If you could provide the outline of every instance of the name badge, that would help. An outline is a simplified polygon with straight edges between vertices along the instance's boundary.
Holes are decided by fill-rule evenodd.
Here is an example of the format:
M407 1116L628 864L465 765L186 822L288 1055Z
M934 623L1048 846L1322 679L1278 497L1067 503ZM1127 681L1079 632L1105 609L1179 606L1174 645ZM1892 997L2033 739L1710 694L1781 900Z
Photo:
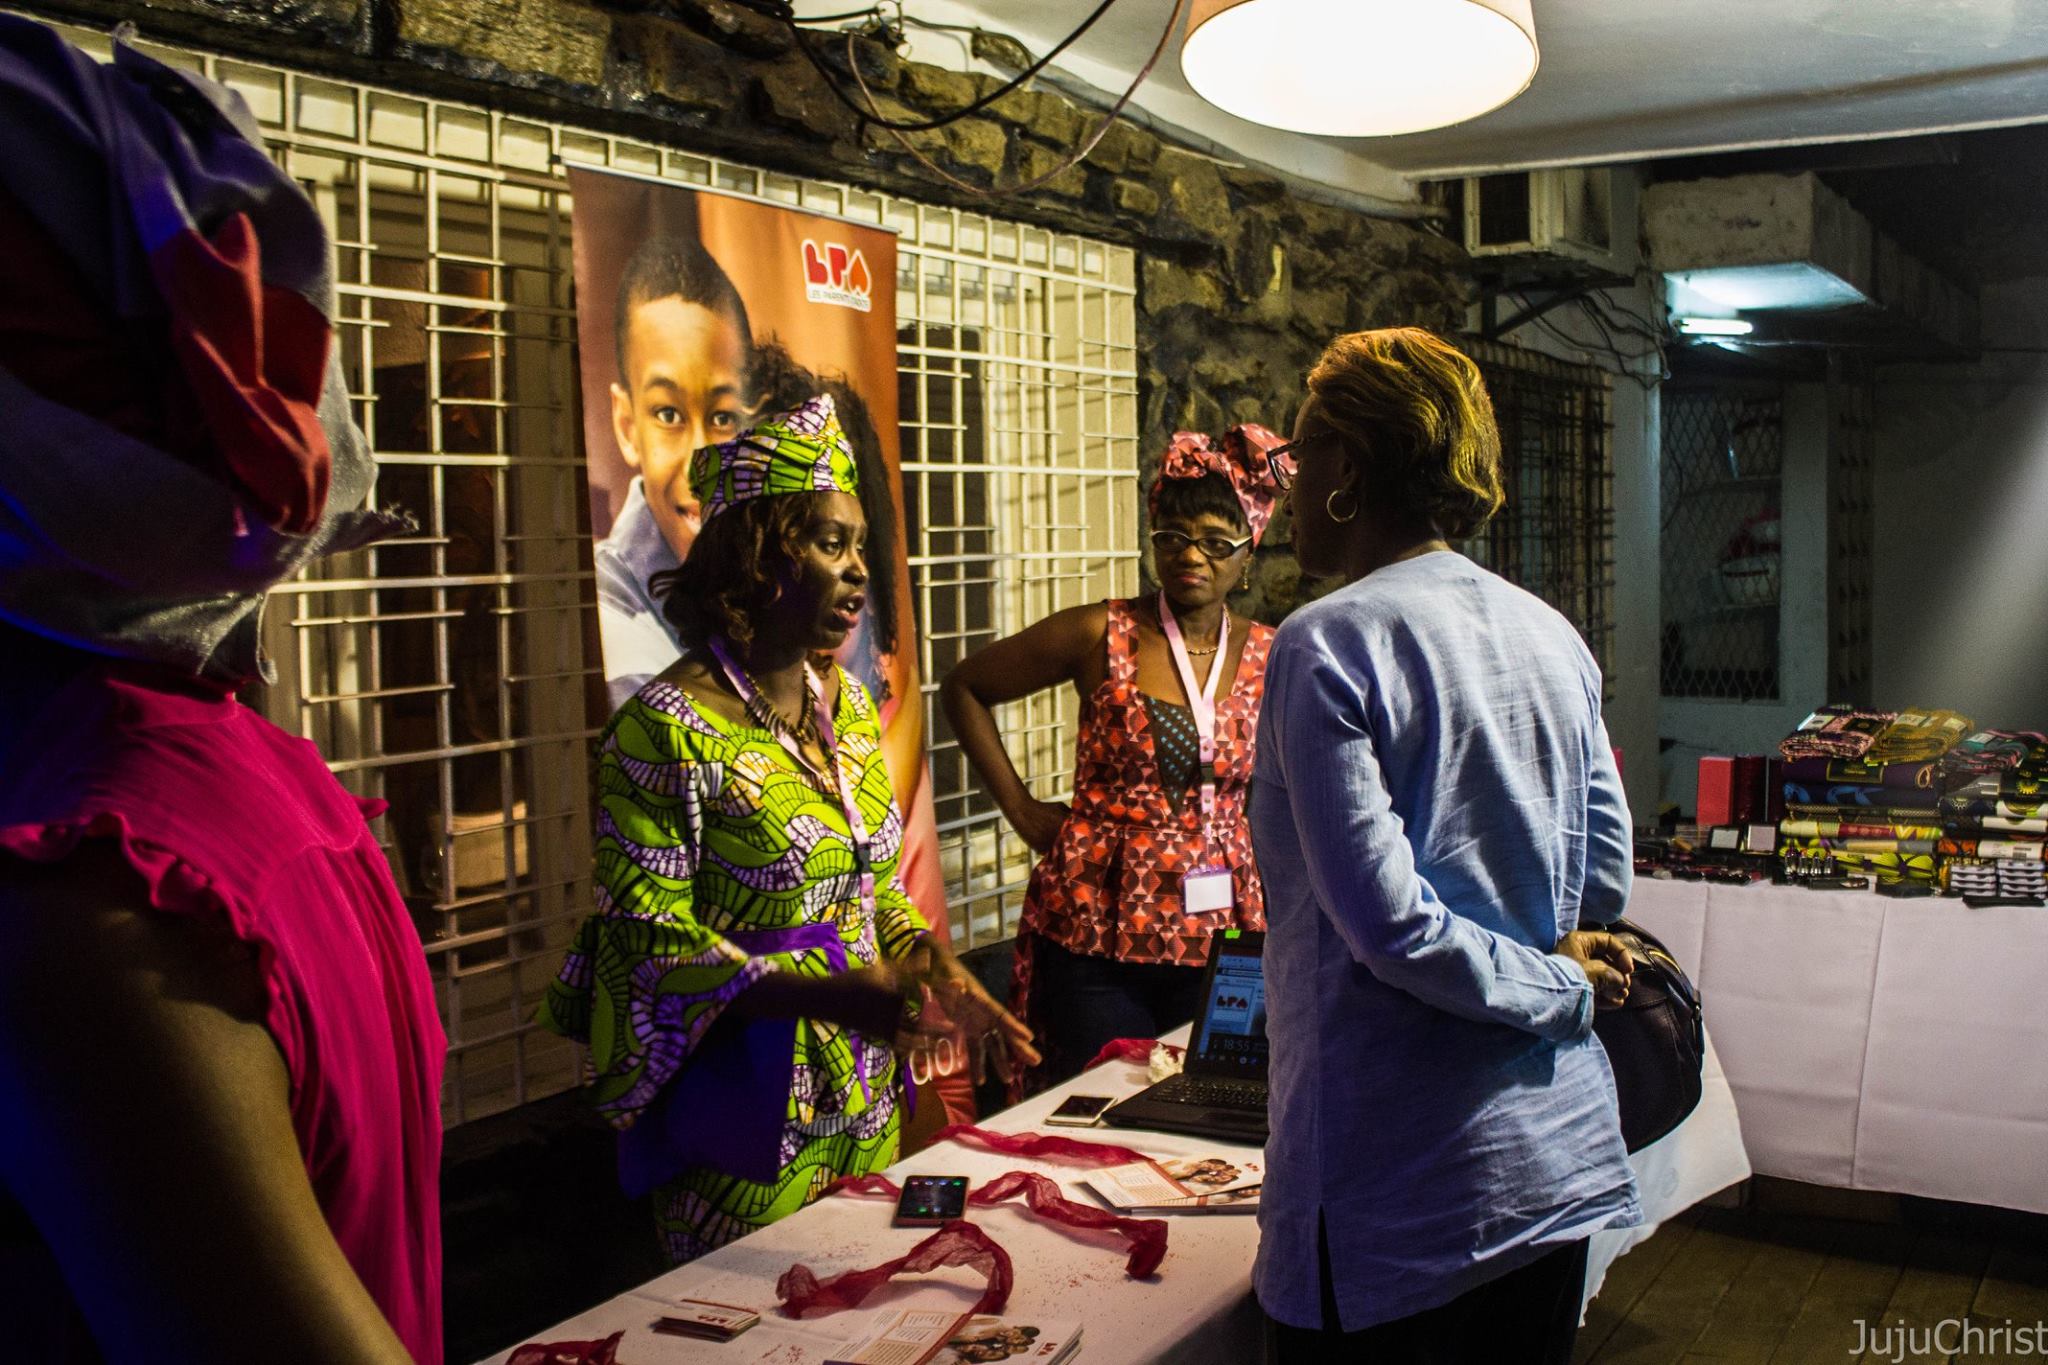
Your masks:
M1227 867L1208 866L1194 869L1185 875L1182 882L1184 912L1190 916L1227 914L1234 908L1234 888L1231 873Z

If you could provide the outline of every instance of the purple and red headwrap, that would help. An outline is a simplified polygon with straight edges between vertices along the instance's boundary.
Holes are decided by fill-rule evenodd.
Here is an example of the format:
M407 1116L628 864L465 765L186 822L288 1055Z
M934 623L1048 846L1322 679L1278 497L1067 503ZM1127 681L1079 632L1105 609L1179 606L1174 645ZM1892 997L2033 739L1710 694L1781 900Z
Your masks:
M1246 424L1230 428L1218 447L1203 432L1177 432L1162 458L1160 471L1150 493L1149 508L1156 519L1159 489L1168 479L1193 479L1213 473L1223 476L1232 486L1255 544L1262 538L1280 494L1265 453L1284 443L1281 437L1257 424Z
M332 252L319 212L304 190L264 151L263 132L241 98L224 86L149 58L117 31L112 62L100 64L42 24L0 13L0 306L0 621L93 653L148 660L234 684L269 675L258 618L265 591L311 560L406 531L410 518L369 504L376 465L352 414L348 386L331 334L335 303Z

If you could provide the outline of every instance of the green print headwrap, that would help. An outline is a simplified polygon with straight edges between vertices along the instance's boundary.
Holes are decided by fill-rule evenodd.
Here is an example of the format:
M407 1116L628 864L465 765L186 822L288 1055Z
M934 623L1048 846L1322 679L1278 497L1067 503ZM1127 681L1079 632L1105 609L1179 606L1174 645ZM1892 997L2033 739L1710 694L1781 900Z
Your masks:
M859 480L853 451L829 395L818 395L792 411L765 418L732 441L699 449L692 458L689 484L700 505L700 522L707 523L722 511L753 498L805 492L836 491L858 496Z

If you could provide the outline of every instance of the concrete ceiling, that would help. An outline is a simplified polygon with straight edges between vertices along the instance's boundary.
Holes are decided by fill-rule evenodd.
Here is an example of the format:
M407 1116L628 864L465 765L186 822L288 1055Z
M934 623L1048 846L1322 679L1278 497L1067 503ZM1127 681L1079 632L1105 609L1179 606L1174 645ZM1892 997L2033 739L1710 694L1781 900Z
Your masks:
M1531 88L1510 105L1462 126L1386 139L1323 140L1263 130L1215 110L1189 93L1179 74L1177 35L1137 101L1151 117L1238 155L1366 198L1412 199L1412 180L1483 171L1575 163L1615 163L1737 149L1821 143L2048 121L2048 0L1533 0L1542 65ZM1120 0L1058 64L1064 76L1101 89L1121 89L1142 64L1173 8L1173 0ZM1016 37L1035 53L1043 53L1094 8L1094 0L904 0L907 13L940 22L973 23ZM918 36L919 57L948 61L943 34ZM799 13L842 9L841 0L799 0Z

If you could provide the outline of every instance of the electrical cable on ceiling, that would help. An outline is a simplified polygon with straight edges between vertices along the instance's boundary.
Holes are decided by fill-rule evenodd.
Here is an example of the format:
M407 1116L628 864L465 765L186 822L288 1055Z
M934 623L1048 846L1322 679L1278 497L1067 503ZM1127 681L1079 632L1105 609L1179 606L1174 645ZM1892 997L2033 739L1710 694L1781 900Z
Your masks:
M1157 44L1132 82L1073 154L1039 176L1013 185L982 187L951 174L911 143L903 131L895 125L868 117L886 130L911 156L938 178L962 192L978 197L993 197L1026 192L1045 185L1079 164L1095 149L1155 67L1179 25L1187 0L1176 0ZM848 61L863 97L872 105L875 98L859 68L853 45L856 34L847 34ZM1050 54L1018 78L1020 82L1044 65ZM1106 0L1096 13L1100 14L1112 0Z
M900 121L884 118L876 111L871 94L864 109L841 89L837 77L805 39L802 25L841 20L882 16L880 7L844 15L795 18L789 0L736 0L743 6L788 24L799 50L818 71L836 100L867 122L893 132L935 131L977 113L1024 86L1091 29L1117 0L1102 0L1086 19L1049 51L1011 79L958 110L929 120ZM857 80L866 88L854 59L853 32L848 32L848 61ZM919 23L921 27L937 28L942 26Z

